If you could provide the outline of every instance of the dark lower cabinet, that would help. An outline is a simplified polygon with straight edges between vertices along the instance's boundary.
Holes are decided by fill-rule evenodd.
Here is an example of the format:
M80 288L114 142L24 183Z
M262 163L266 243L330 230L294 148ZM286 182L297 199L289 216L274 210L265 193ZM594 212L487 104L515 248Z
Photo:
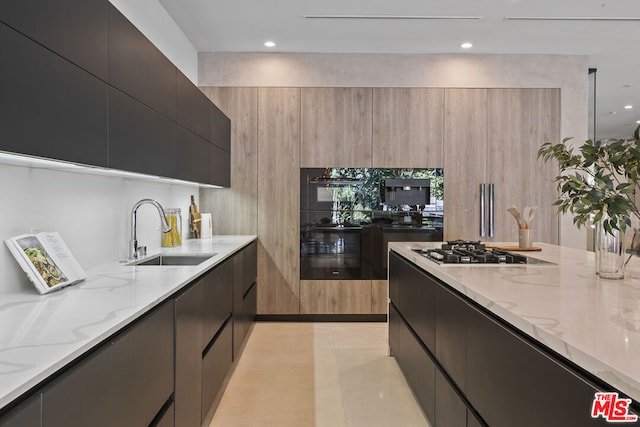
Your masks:
M233 352L233 326L230 320L225 323L223 328L203 354L202 363L202 412L201 417L203 423L211 410L212 410L222 386L225 378L232 364Z
M612 391L556 354L533 341L437 279L391 251L389 258L390 264L389 346L423 410L434 427L541 427L564 427L600 425L610 425L604 418L591 419L591 407L596 391ZM418 331L434 322L433 346Z
M99 166L107 166L107 85L100 80L0 22L0 69L2 73L0 80L0 150L5 151Z
M607 425L603 418L595 419L590 418L592 402L596 388L524 340L476 309L470 309L468 315L468 359L467 398L491 427L507 427L516 425L524 427L535 427L542 426L551 427Z
M200 427L201 419L202 363L202 350L203 324L202 320L203 290L202 281L199 281L177 297L175 301L175 349L176 355L175 378L175 414L176 426L185 427Z
M172 121L143 104L118 90L110 88L109 95L109 167L124 170L167 177L176 177L177 146L176 141L176 124Z
M211 342L231 315L233 307L233 259L225 261L200 279L202 283L203 291L203 311L202 316L203 326L202 351L211 345Z
M71 368L43 390L42 405L42 427L58 427L81 426L103 427L118 426L148 427L170 399L174 389L174 343L173 332L174 316L173 301L163 304Z
M36 395L31 397L27 400L6 414L0 417L0 427L41 427L41 394L37 393Z
M166 412L162 413L149 427L167 427L182 426L176 418L175 409L175 405L176 404L172 403L166 408Z
M67 0L63 2L51 0L1 0L0 5L0 21L4 22L22 33L103 80L107 78L107 0Z
M467 427L467 407L465 403L457 393L455 389L448 381L439 369L435 369L435 420L434 425L440 427Z
M233 297L234 348L234 361L238 359L251 326L256 316L257 292L256 282L257 274L257 245L255 242L242 249L239 253L234 256Z
M432 361L418 340L412 332L407 324L398 316L395 318L398 323L394 328L399 334L397 342L397 348L394 354L398 364L403 372L406 379L419 403L428 419L433 420L435 416L435 367Z

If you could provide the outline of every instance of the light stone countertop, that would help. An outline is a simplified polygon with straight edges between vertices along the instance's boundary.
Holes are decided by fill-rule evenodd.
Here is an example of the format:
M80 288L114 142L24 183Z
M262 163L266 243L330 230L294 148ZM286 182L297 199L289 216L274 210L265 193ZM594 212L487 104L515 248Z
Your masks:
M162 253L179 254L218 254L198 266L126 266L117 259L86 271L87 280L45 295L38 294L35 288L19 293L1 296L0 305L0 409L8 404L84 353L159 304L180 289L254 240L257 236L214 236L214 239L185 240L182 246L173 248L162 248Z
M558 265L485 266L457 265L440 265L411 250L413 248L426 248L439 247L440 243L391 242L389 248L452 287L533 338L634 399L640 402L640 280L628 278L621 280L600 279L595 273L595 253L546 244L537 244L543 251L522 253L531 257L553 262Z

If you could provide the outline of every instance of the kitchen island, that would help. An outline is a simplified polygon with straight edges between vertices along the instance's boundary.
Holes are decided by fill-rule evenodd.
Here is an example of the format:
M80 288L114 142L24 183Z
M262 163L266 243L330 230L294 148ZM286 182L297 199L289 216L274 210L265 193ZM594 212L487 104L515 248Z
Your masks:
M214 347L217 336L231 337L231 324L242 324L242 320L225 317L231 313L233 274L255 283L255 236L216 236L212 239L187 240L179 247L162 249L164 255L212 255L199 265L131 266L127 260L115 260L87 270L87 280L46 295L39 295L35 289L27 288L16 294L4 295L0 307L0 415L17 402L33 396L39 401L42 394L57 387L48 385L62 374L61 382L72 375L70 367L96 365L103 349L107 351L120 345L124 350L125 360L118 356L117 366L124 366L138 348L145 349L139 343L141 334L134 325L147 323L146 330L152 339L167 332L167 358L161 363L170 365L169 384L170 403L173 403L174 301L176 322L180 321L181 299L186 300L187 293L193 290L191 299L196 305L213 298L213 305L220 304L219 294L229 301L222 311L222 321L214 326L221 328L214 339L204 338L203 327L199 324L195 342L197 357ZM250 249L245 264L234 262ZM154 329L154 325L167 326L166 331ZM226 276L211 276L218 271L227 272ZM176 348L176 366L180 356L180 348ZM108 373L98 374L104 369L97 367L98 376L112 375ZM249 290L237 293L234 289L233 294L249 294ZM162 348L148 350L159 354ZM180 384L176 376L176 388ZM1 426L5 420L0 416ZM200 346L207 346L205 352Z
M635 413L640 395L640 281L629 279L619 281L599 279L595 274L594 253L539 243L543 251L526 254L553 263L544 265L466 265L438 264L412 249L439 247L434 243L390 243L390 347L433 425L507 425L510 410L520 415L518 425L537 425L527 414L551 413L549 425L588 425L606 422L602 418L590 419L590 411L595 391L617 392L632 399ZM578 412L584 412L584 419L566 418L563 424L553 424L555 408L545 407L543 395L560 395L568 413L572 401L577 401ZM457 423L438 419L451 412L451 401L462 409ZM451 397L447 411L437 411L446 392L438 391L444 383ZM419 378L433 364L433 373ZM418 372L418 381L409 377Z

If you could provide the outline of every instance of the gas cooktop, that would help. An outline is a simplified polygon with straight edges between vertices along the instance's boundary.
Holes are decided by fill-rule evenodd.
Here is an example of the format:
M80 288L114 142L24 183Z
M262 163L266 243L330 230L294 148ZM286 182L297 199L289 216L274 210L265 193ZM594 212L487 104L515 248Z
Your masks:
M472 264L477 265L500 264L513 264L520 265L541 264L554 265L553 263L496 248L488 249L485 244L479 241L457 240L443 243L441 248L423 249L412 249L425 257L439 264Z

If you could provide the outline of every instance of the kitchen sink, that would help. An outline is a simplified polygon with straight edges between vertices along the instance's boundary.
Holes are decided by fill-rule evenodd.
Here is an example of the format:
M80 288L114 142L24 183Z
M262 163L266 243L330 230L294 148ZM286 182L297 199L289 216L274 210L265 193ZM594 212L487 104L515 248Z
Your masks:
M201 264L216 255L214 252L213 254L199 255L177 255L161 254L129 263L128 265L139 266L193 266Z

